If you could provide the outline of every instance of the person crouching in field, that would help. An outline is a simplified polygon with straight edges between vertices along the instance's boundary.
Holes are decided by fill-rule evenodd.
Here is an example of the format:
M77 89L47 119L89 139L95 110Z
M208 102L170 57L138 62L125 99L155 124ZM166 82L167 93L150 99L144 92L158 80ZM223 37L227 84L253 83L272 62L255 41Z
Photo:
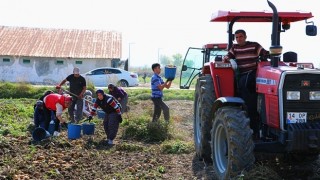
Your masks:
M34 107L34 122L35 128L40 127L44 128L44 121L45 123L44 116L43 105L43 101L39 100L38 99Z
M105 116L103 124L104 124L104 128L107 138L107 144L112 145L118 131L119 125L122 121L121 111L121 107L120 103L111 95L103 93L105 92L101 89L100 89L96 91L97 98L93 106L91 113L91 115L95 115L96 114L96 110L99 106L105 113Z
M35 128L40 127L44 128L45 126L45 121L43 108L44 106L43 101L44 97L55 92L52 91L50 90L47 91L45 91L43 95L38 99L34 105L34 122Z
M109 94L116 98L119 102L121 105L121 112L123 113L128 111L127 107L128 99L128 95L126 91L122 88L110 83L108 86Z
M49 124L51 120L51 111L53 111L56 118L55 119L55 129L53 135L54 136L59 136L59 127L60 123L65 123L65 121L62 117L63 110L67 109L70 105L72 102L72 98L70 95L66 94L61 95L59 94L54 93L46 96L45 96L43 101L44 103L44 110L45 124L45 128L48 132L49 126Z

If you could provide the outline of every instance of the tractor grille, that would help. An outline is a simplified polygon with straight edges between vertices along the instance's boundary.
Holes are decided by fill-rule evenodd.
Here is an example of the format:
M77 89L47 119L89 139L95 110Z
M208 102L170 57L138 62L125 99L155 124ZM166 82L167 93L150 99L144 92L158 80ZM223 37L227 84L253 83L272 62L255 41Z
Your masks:
M320 74L303 73L305 74L286 74L283 87L283 120L287 121L287 112L307 112L307 123L313 123L320 122L320 100L309 100L309 91L320 91L320 78L319 80ZM287 100L287 91L300 91L300 100ZM286 122L284 122L284 128L287 130L288 126Z

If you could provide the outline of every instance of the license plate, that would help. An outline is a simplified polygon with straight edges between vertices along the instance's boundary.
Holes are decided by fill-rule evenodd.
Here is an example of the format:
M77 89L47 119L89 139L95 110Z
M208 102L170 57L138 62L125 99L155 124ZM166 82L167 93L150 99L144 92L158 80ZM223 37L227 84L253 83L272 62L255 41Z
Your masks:
M293 123L306 123L307 121L307 112L287 112L287 122L288 124Z

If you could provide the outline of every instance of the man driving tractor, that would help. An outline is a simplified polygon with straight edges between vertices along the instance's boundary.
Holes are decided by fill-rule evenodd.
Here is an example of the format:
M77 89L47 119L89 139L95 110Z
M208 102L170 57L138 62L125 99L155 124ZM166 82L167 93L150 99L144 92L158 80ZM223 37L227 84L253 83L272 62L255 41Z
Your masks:
M265 50L259 43L255 42L246 41L247 38L245 30L240 29L235 32L235 36L237 43L232 46L228 53L223 59L224 62L230 62L230 59L236 59L238 70L240 74L238 75L236 84L238 91L238 95L243 98L248 109L248 114L250 118L250 126L254 132L253 136L256 136L258 133L259 123L259 119L257 109L257 94L255 90L255 84L256 86L255 80L256 76L257 64L259 60L259 56L261 57L265 57L269 55L269 51Z

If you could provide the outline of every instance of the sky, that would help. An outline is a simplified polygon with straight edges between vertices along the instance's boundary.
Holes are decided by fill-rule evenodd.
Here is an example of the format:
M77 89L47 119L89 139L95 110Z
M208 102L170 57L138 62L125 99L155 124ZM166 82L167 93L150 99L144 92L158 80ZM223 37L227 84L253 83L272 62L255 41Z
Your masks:
M201 47L205 44L214 42L219 43L227 42L227 23L215 23L209 22L212 14L218 10L249 11L272 11L265 0L159 0L0 0L0 26L7 26L35 27L46 28L85 29L99 30L117 31L122 33L122 60L126 59L130 57L130 66L139 67L149 66L153 63L158 61L158 57L165 56L171 56L178 53L184 56L187 51L188 47ZM307 62L314 62L317 68L320 65L319 56L316 49L320 41L319 35L315 37L307 37L305 34L305 22L300 22L296 24L291 24L291 28L282 39L282 44L284 51L294 51L298 53L298 61ZM279 11L294 11L298 10L303 11L312 12L314 16L311 20L320 27L320 6L316 6L317 0L271 0L276 6ZM264 47L268 49L271 43L270 39L271 29L271 25L267 24L248 24L240 23L236 25L235 29L246 29L248 38L246 40L259 42Z

